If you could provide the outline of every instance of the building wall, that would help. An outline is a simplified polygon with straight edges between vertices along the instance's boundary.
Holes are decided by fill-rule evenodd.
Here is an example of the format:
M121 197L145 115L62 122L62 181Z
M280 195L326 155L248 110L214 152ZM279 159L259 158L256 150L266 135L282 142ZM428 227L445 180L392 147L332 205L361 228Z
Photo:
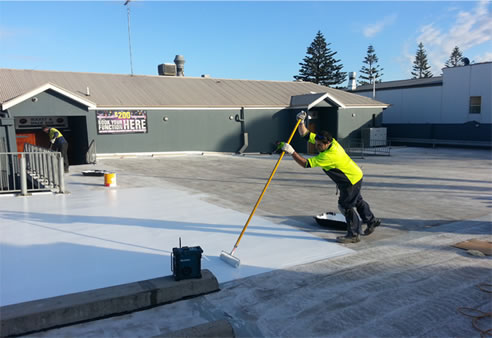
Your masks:
M492 123L492 62L459 67L443 68L443 86L410 87L390 89L376 90L376 99L391 104L383 113L383 124L393 124L412 123L461 124L472 121L477 121L483 123ZM470 96L482 96L482 114L469 114ZM372 91L356 92L367 97L372 97Z
M192 111L174 110L147 110L147 133L103 134L97 134L96 111L90 111L88 122L89 140L95 140L98 153L123 153L146 152L193 151L214 151L218 148L229 149L223 151L236 151L239 147L239 137L234 140L233 134L239 134L239 123L229 120L229 115L235 115L236 111L222 111L196 110ZM165 116L168 120L164 121Z
M27 116L72 116L87 116L87 108L79 103L68 98L52 90L48 90L35 96L37 100L28 99L10 108L9 111L12 117Z
M27 99L8 110L12 117L53 116L63 116L68 118L68 128L60 129L69 142L69 155L71 164L85 163L85 156L89 145L94 139L98 154L151 152L204 151L237 153L243 146L243 134L248 133L248 146L244 152L270 153L275 151L277 141L287 141L296 123L296 115L300 109L284 109L280 108L256 109L252 108L208 109L143 109L147 116L147 133L98 134L96 110L87 110L87 107L52 90L36 95L37 100ZM381 109L354 109L318 108L317 130L329 130L336 138L355 137L360 138L360 128L372 124L372 114L380 115ZM293 146L301 152L307 151L306 142L296 133L292 141ZM10 126L11 132L15 133L15 126ZM48 141L42 134L41 141ZM16 150L10 146L10 151Z
M376 99L392 105L383 112L383 123L388 129L388 138L409 138L474 141L487 142L492 142L492 62L443 69L443 84L439 86L413 87L376 90ZM470 114L470 96L481 96L481 114ZM372 91L356 92L367 97L372 97Z
M462 124L392 124L388 126L388 138L414 138L421 139L444 140L461 140L468 141L491 142L492 128L490 124L485 124L470 122Z
M85 154L88 148L87 135L87 130L84 122L88 114L87 107L52 90L48 90L9 108L9 113L14 120L18 117L57 116L62 116L67 118L68 122L68 128L59 128L69 144L68 152L69 156L69 162L72 164L78 164L85 163ZM16 130L14 125L9 126L9 133L15 135L9 145L9 151L17 151L16 143L26 137L26 133L31 135L30 139L36 139L36 144L43 147L49 147L49 137L40 131L40 127L21 130ZM35 142L28 141L30 144ZM22 141L19 146L22 146Z
M249 144L244 152L273 152L276 140L285 140L289 124L288 119L292 114L290 110L266 109L245 109L241 116L241 109L192 110L147 110L148 128L148 134L97 134L96 120L94 110L89 113L93 116L88 119L89 141L95 139L98 153L165 152L182 151L237 152L243 147L243 133L247 131ZM163 121L166 116L168 121Z
M383 102L391 104L388 108L384 110L382 117L382 123L386 124L399 123L441 123L441 104L442 86L428 86L430 87L410 88L401 88L376 91L376 99ZM368 97L372 97L372 93L364 92L360 94Z
M344 109L338 108L338 129L337 138L339 141L343 141L347 139L361 139L361 132L362 128L377 127L381 126L381 108L348 108ZM373 125L373 114L374 118L375 125Z
M174 109L146 110L147 116L147 133L115 134L97 134L96 110L88 111L86 107L53 91L49 90L36 96L36 101L29 99L10 108L9 112L13 118L17 117L48 116L68 116L70 130L61 130L69 140L69 153L76 154L75 163L82 163L89 144L94 139L98 154L111 153L159 152L189 151L238 152L244 144L243 132L248 132L249 145L244 152L271 152L275 150L276 141L286 140L295 124L295 111L287 109L245 109L242 114L240 108L222 109ZM15 126L8 127L15 133ZM7 134L4 129L1 134ZM16 151L10 146L10 151ZM83 146L79 144L82 139Z
M492 63L485 63L460 67L446 68L443 69L443 82L442 113L443 119L440 123L465 123L471 121L477 121L481 123L492 123ZM469 110L470 96L482 96L481 114L470 114Z

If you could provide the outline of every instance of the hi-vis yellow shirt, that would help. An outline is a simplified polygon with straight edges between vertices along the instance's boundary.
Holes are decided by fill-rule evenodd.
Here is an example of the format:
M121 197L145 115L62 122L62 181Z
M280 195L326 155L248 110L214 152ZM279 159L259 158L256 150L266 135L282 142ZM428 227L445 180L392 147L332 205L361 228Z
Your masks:
M50 127L48 137L49 135L50 140L57 139L63 136L60 131L55 128L51 128Z
M357 165L346 153L342 146L334 139L332 139L332 143L328 149L307 160L306 167L321 167L330 178L339 186L349 185L353 185L360 181L363 176L363 172ZM316 134L310 132L308 140L311 144L315 144L315 140Z

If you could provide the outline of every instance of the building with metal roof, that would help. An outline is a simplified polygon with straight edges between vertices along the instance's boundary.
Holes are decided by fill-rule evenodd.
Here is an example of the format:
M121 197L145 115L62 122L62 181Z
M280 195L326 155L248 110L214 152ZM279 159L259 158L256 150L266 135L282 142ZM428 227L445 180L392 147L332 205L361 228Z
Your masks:
M482 62L457 67L443 68L443 75L436 77L376 83L374 89L372 85L360 86L350 92L372 98L375 90L375 98L390 104L382 116L382 124L387 128L389 138L399 143L416 144L414 143L484 146L490 147L492 143L492 62Z
M89 144L97 144L97 154L155 153L180 151L255 152L269 152L273 150L275 141L287 138L295 122L295 115L302 109L312 112L311 126L313 130L328 129L339 139L354 137L363 126L376 123L387 104L359 95L307 82L290 82L222 79L206 77L162 76L109 74L7 69L0 69L0 146L9 151L21 150L24 143L47 144L46 136L39 129L44 123L60 129L69 140L71 163L85 163ZM297 140L297 146L305 150L307 146L303 140Z

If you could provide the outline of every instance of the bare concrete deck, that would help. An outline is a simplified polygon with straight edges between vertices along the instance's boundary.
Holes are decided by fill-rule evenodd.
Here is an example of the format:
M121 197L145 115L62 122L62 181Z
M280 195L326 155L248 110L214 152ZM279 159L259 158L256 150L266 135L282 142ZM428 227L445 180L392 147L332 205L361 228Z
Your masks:
M150 337L222 319L228 320L238 337L319 337L336 336L363 337L456 336L479 337L479 332L472 327L472 319L457 312L458 307L471 307L487 312L492 310L491 295L478 289L479 283L492 283L492 265L489 257L476 257L450 245L471 238L492 240L492 159L490 150L432 148L395 148L391 157L370 157L356 160L365 172L363 195L383 224L370 236L349 248L356 250L354 254L275 271L222 284L220 292L118 317L37 333L35 337ZM208 202L249 214L278 157L272 156L189 156L101 160L94 168L116 170L119 188L153 186L168 181L205 195ZM303 169L287 157L282 163L257 213L277 223L295 226L330 241L342 233L318 227L311 216L324 211L336 211L335 185L318 169ZM85 184L91 190L91 178L75 175L74 171L88 169L93 166L71 167L73 184ZM484 330L492 327L490 320L484 320ZM232 244L225 243L226 249Z

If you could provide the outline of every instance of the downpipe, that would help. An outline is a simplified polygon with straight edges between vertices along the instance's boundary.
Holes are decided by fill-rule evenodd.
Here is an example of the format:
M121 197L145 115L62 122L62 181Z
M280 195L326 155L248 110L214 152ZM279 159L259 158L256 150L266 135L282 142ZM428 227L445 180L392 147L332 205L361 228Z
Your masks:
M240 154L241 154L245 151L249 144L248 141L248 133L244 132L242 135L243 135L243 145L239 151L237 152Z
M237 153L240 154L241 154L245 151L249 144L248 139L248 134L245 130L245 118L244 114L245 108L243 107L241 107L240 114L238 115L236 115L236 121L241 123L241 129L243 137L243 144L242 146Z

